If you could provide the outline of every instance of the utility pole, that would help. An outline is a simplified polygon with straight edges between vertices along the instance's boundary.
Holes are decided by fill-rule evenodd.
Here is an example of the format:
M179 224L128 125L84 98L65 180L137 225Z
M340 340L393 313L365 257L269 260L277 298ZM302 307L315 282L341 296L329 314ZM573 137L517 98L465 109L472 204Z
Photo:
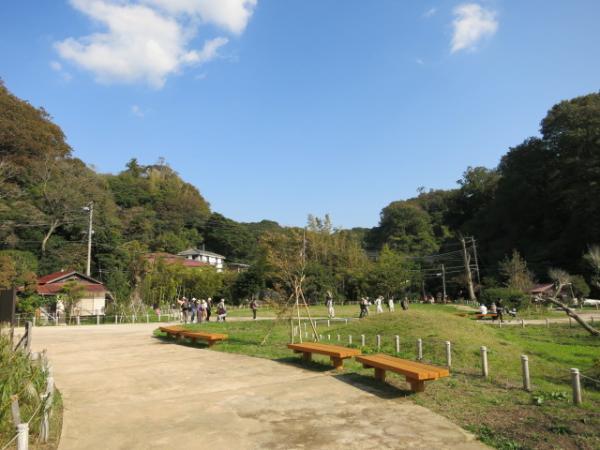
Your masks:
M470 255L467 251L466 245L465 238L461 236L460 240L462 244L464 265L465 269L465 273L468 291L469 295L469 299L472 301L476 300L475 292L474 291L472 275L470 265Z
M88 277L91 276L91 257L92 243L93 225L92 227L93 221L93 200L87 206L83 208L83 210L89 212L88 240L87 259L86 274Z
M446 289L446 280L445 265L443 264L441 265L442 273L443 291L443 295L442 302L445 303L446 303L446 296L447 298Z

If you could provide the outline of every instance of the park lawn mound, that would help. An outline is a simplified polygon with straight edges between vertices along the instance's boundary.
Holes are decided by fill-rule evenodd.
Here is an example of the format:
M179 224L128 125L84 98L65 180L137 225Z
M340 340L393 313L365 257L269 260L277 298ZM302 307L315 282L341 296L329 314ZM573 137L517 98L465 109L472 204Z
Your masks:
M452 343L452 376L429 383L425 392L414 396L408 391L404 377L390 373L386 384L375 382L372 372L352 360L345 364L345 379L372 390L384 392L402 401L413 401L443 415L477 435L482 441L497 448L514 449L600 449L600 391L584 387L584 405L576 408L571 402L569 369L576 366L584 374L591 374L600 351L600 340L593 338L579 328L568 325L516 327L489 326L458 315L454 307L435 305L411 305L411 310L371 315L365 319L336 322L318 321L316 330L323 342L360 348L365 354L381 352L412 360L417 356L417 339L423 339L423 362L442 366L446 364L446 340ZM229 340L213 347L214 350L288 361L300 361L286 347L290 334L290 321L246 322L189 324L186 328L228 333ZM525 392L522 387L521 354L529 356L533 392ZM488 347L489 377L485 380L481 375L481 346ZM313 369L330 370L329 362L316 356ZM400 353L395 353L395 335L400 336ZM381 349L376 348L376 335L381 335ZM307 325L308 340L312 341L312 330ZM365 346L361 347L361 335L365 335Z

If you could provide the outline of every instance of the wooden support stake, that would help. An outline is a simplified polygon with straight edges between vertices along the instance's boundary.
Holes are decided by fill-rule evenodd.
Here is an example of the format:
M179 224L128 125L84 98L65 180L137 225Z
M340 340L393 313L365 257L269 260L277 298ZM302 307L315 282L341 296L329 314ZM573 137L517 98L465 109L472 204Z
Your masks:
M571 368L572 391L573 401L574 405L582 405L582 397L580 379L580 374L578 368Z
M528 357L525 355L521 355L522 374L523 378L523 387L525 391L531 391L530 375L529 370L529 366Z
M487 353L487 349L485 346L481 346L480 351L481 351L482 365L482 376L486 378L487 378L489 374L488 361Z
M25 325L25 330L26 334L25 341L25 348L27 353L29 353L30 352L32 336L32 332L33 326L32 322L27 321Z

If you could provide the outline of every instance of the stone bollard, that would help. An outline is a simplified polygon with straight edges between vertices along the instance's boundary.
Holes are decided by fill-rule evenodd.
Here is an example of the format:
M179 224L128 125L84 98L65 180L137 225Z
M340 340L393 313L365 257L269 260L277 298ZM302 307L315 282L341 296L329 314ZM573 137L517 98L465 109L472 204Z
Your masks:
M486 378L488 377L489 373L488 362L487 353L487 349L485 346L481 346L480 351L481 351L482 367L482 376Z
M529 391L527 392L531 391L531 387L530 378L529 368L528 357L525 355L521 355L522 374L523 378L523 386L524 390Z

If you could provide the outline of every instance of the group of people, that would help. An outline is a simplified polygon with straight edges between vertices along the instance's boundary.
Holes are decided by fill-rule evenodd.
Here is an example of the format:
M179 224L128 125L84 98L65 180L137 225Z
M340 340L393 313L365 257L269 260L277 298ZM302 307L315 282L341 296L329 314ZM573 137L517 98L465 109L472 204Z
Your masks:
M201 323L204 321L209 322L212 315L213 307L213 303L212 298L204 299L199 300L195 298L190 299L183 297L177 300L181 313L181 321L184 323ZM225 305L225 299L221 299L216 305L217 321L226 321L227 313L227 309Z
M492 320L495 320L497 317L502 323L504 314L506 311L512 318L516 317L517 313L516 309L514 308L506 310L503 305L501 299L499 299L495 302L492 302L489 309L484 303L480 304L479 310L480 314L484 315L491 314L496 316L492 316Z
M359 303L360 309L359 318L363 318L369 315L369 306L374 304L376 308L376 313L384 313L383 304L386 303L389 312L395 312L395 304L394 297L390 296L386 302L384 297L380 295L371 302L370 297L362 297ZM408 308L409 301L407 297L405 297L400 301L400 305L403 310L407 310Z

